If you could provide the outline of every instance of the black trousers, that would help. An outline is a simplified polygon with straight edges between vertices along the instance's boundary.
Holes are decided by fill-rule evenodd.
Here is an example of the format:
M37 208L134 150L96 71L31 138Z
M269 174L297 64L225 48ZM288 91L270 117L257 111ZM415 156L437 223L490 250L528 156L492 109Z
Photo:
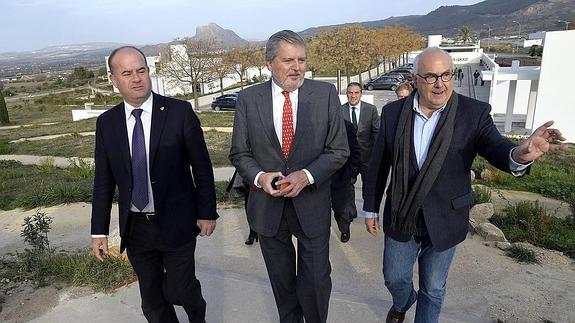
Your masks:
M307 323L326 322L328 313L329 301L332 286L330 277L331 267L329 260L329 226L326 230L325 234L312 238L307 237L302 230L291 200L287 199L278 233L274 237L259 236L260 244L280 317L280 322L285 323L303 322L304 317ZM297 256L292 240L292 235L297 238Z
M334 213L334 217L338 226L339 231L342 233L349 233L350 229L350 224L357 215L357 211L355 201L355 190L350 178L348 183L344 185L332 185L331 188L332 209Z
M178 322L173 304L183 306L188 316L190 322L205 323L205 316L206 304L202 296L200 283L195 276L195 270L194 255L196 243L196 239L178 247L167 246L159 236L159 226L156 219L151 221L141 217L132 216L129 233L127 239L127 255L138 277L143 311L144 315L149 322L160 323Z

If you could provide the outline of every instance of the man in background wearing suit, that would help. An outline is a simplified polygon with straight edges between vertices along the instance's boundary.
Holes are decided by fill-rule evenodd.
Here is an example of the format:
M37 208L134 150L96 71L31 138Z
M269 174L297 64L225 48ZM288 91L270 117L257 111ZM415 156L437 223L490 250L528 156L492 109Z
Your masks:
M335 87L328 83L304 79L306 68L306 44L296 32L285 30L272 35L266 45L265 58L273 80L240 91L236 107L230 159L240 174L253 185L248 202L248 220L251 226L258 234L260 245L274 294L281 322L322 322L326 323L331 289L329 246L331 216L330 203L330 177L343 166L349 154L344 122L339 109L340 103ZM296 251L292 242L292 236L297 237L297 262Z
M473 201L470 170L474 158L478 154L488 160L493 166L517 176L521 176L526 173L531 162L550 150L560 148L548 142L563 139L559 130L548 128L552 122L544 124L518 146L501 136L490 117L490 105L453 92L453 77L455 72L451 56L446 52L436 47L426 49L416 57L414 67L416 90L406 98L389 103L382 110L380 133L374 147L366 185L364 206L366 228L373 236L379 233L378 213L390 170L392 175L383 211L384 249L383 263L385 284L392 296L393 304L388 313L386 322L403 322L407 310L416 302L415 322L437 322L443 302L448 271L457 245L465 239L468 230L469 210ZM413 284L413 265L418 261L419 291L415 291Z
M208 236L214 231L217 219L214 180L212 167L199 121L189 103L165 97L152 93L150 77L145 55L135 47L125 46L114 50L109 57L110 78L123 96L124 101L98 117L96 129L95 170L91 223L92 249L98 259L104 262L108 255L108 239L111 209L116 185L119 192L118 203L121 241L120 250L126 249L128 257L138 277L143 313L149 322L178 322L173 305L182 305L186 312L190 322L204 322L206 304L202 296L200 283L195 276L194 254L197 235Z
M377 137L379 129L380 119L378 111L374 105L361 101L362 93L362 88L360 84L356 82L351 82L347 87L347 94L348 102L341 106L342 112L345 120L350 121L356 128L356 133L360 151L360 163L359 172L362 178L362 187L365 187L368 166L373 146Z

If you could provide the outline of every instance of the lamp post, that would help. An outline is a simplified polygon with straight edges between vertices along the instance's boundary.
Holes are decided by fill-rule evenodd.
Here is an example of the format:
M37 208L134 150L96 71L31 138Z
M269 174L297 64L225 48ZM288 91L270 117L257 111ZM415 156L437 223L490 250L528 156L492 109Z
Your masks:
M491 39L490 41L491 36L490 29L490 25L486 24L483 24L483 26L487 26L488 28L488 48L487 52L489 53L490 51L490 47Z
M559 20L558 21L558 22L565 23L565 30L568 30L568 26L570 22L569 21Z
M513 21L513 23L517 23L519 25L518 34L517 48L516 50L518 54L519 51L519 44L521 37L521 23L517 21Z

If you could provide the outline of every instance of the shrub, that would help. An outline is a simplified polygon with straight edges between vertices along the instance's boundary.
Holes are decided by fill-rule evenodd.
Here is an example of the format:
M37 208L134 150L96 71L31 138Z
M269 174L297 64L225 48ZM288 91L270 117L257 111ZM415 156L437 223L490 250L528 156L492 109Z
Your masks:
M75 160L70 158L70 166L66 170L71 178L75 179L86 178L93 178L95 170L94 164L84 159L80 158Z
M522 246L517 245L513 244L506 252L509 257L514 258L517 262L526 263L538 263L540 262L535 252L534 251Z
M487 187L479 185L473 185L472 190L474 198L474 204L477 204L488 203L492 201L492 197L491 199L492 194L491 190Z
M569 219L562 219L554 217L548 214L546 209L537 202L523 201L505 208L506 215L495 214L490 221L497 226L504 232L506 237L512 242L525 241L529 242L537 246L560 251L573 258L575 251L575 228L569 225Z
M11 154L14 152L15 148L14 146L8 143L1 143L0 141L0 155L6 155Z

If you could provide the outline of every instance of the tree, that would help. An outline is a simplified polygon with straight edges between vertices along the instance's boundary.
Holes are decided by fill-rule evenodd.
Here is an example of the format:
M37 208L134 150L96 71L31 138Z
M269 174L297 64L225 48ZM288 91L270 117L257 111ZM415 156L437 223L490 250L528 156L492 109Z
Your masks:
M224 60L233 70L239 76L240 80L240 86L243 91L243 79L246 71L251 65L251 53L253 49L252 45L247 45L242 47L237 47L230 50L224 55Z
M472 32L469 26L464 26L460 29L459 33L459 37L460 39L463 43L467 43L471 41L472 37Z
M214 59L214 63L212 67L211 72L213 76L219 79L220 83L220 94L222 95L224 94L223 79L229 74L234 72L233 68L232 67L225 59L226 52L221 52L220 56Z
M262 71L267 65L266 66L265 55L265 49L266 48L253 46L251 48L249 57L250 65L255 67L258 69L259 73L259 82L263 82L262 75Z
M4 86L2 82L0 82L0 124L9 124L10 122L7 108L4 96Z
M78 80L85 80L94 78L94 73L90 70L89 70L84 67L75 67L73 73L67 78L71 81Z
M173 84L182 83L186 83L191 85L192 92L194 99L194 107L199 107L199 102L198 97L203 81L209 77L211 72L220 47L220 43L213 38L198 39L188 38L176 40L176 44L167 47L161 56L160 66L161 65L160 73L167 77L168 81Z

